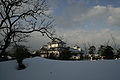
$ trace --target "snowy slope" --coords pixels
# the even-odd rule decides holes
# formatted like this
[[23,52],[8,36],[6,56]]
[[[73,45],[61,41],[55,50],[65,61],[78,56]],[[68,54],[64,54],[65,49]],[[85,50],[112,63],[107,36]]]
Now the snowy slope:
[[0,80],[120,80],[120,60],[109,60],[91,61],[59,61],[44,59],[39,57],[35,57],[35,58],[30,59],[26,59],[25,58],[24,63],[27,67],[26,69],[22,70],[16,70],[17,65],[16,61],[14,61],[0,62]]

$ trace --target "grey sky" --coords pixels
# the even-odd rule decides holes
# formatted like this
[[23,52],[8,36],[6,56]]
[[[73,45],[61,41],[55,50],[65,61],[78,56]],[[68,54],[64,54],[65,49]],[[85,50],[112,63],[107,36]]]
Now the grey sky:
[[[82,42],[94,42],[98,44],[102,44],[106,41],[110,40],[111,38],[111,34],[113,35],[116,40],[117,43],[120,43],[120,35],[119,37],[120,31],[120,5],[119,7],[120,1],[118,0],[113,0],[115,1],[109,0],[104,0],[106,1],[100,0],[48,0],[48,5],[50,6],[50,10],[48,12],[54,16],[56,25],[55,27],[57,36],[62,36],[64,37],[64,41],[68,43],[70,45],[79,44],[81,47]],[[33,36],[27,44],[32,47],[33,50],[39,49],[43,44],[46,44],[51,40],[45,37],[40,37],[42,36],[37,34],[39,33],[34,33]]]

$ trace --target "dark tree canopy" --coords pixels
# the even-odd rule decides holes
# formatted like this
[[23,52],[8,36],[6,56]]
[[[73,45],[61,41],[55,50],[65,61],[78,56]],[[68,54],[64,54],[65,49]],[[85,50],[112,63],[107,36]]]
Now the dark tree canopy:
[[0,58],[3,54],[4,55],[5,50],[9,47],[11,43],[17,44],[15,43],[19,42],[24,41],[24,40],[31,35],[29,34],[36,31],[42,33],[43,36],[44,34],[48,36],[48,37],[52,39],[52,37],[51,37],[53,33],[54,32],[52,28],[54,25],[52,24],[54,20],[53,19],[49,14],[50,11],[49,10],[47,4],[45,0],[0,0]]
[[26,68],[24,64],[23,63],[23,59],[30,57],[31,53],[30,55],[28,48],[26,46],[22,45],[16,45],[12,48],[14,48],[14,53],[18,64],[18,68],[19,70],[24,69]]
[[114,54],[113,49],[111,46],[107,45],[108,46],[101,45],[98,51],[98,52],[100,55],[105,57],[105,59],[113,59]]
[[120,48],[119,50],[118,48],[117,53],[118,58],[120,58]]
[[66,47],[66,49],[65,47],[60,55],[60,59],[65,60],[69,60],[71,56],[71,53],[70,49],[69,51],[70,47]]
[[25,58],[31,57],[29,56],[31,55],[27,47],[23,45],[16,45],[12,48],[14,48],[14,52],[16,59],[20,59],[23,60]]
[[96,47],[94,46],[90,46],[88,50],[89,50],[89,54],[94,54],[95,53]]

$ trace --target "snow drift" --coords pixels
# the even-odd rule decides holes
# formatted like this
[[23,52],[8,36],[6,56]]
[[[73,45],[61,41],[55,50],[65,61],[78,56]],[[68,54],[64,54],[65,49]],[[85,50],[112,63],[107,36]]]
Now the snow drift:
[[12,61],[0,62],[0,80],[120,80],[120,75],[119,77],[120,71],[120,60],[108,60],[90,61],[64,61],[50,60],[38,57],[34,57],[36,58],[26,59],[25,58],[24,63],[27,67],[26,69],[22,70],[17,70],[17,64],[15,60]]

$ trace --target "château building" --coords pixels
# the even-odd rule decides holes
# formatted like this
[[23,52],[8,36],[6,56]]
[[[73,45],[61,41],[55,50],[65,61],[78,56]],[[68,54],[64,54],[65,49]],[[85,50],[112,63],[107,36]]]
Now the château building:
[[61,40],[62,39],[56,38],[52,38],[54,39],[50,42],[48,42],[48,44],[41,47],[40,50],[40,55],[41,57],[52,58],[50,57],[55,58],[59,58],[61,53],[62,53],[63,49],[66,47],[66,43]]
[[52,41],[47,43],[47,45],[44,45],[40,48],[41,49],[36,51],[36,55],[44,58],[60,59],[68,59],[77,60],[75,59],[79,60],[82,59],[82,49],[77,45],[76,45],[72,47],[66,46],[66,43],[60,39],[58,38],[53,38]]

